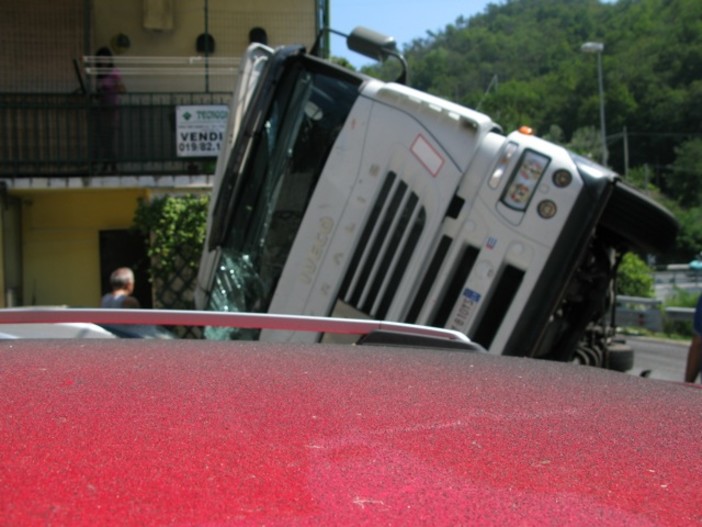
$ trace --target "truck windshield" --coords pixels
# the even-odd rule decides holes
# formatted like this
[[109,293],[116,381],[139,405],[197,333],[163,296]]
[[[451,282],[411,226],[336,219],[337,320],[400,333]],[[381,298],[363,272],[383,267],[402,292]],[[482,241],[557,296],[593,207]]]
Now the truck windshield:
[[[320,64],[312,59],[299,57],[275,66],[283,68],[278,85],[262,113],[264,117],[254,132],[254,141],[237,147],[251,149],[238,177],[240,190],[233,198],[237,202],[231,204],[233,212],[221,249],[221,257],[209,299],[208,309],[222,311],[240,311],[265,312],[268,307],[305,211],[328,155],[357,97],[360,78]],[[237,335],[208,334],[209,337],[230,338]],[[232,152],[233,157],[243,152]],[[269,74],[266,79],[276,77]]]

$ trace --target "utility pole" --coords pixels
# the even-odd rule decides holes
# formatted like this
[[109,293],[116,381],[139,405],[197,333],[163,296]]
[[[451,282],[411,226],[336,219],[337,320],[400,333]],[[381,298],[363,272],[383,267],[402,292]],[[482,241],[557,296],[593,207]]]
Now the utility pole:
[[593,53],[597,54],[598,83],[599,87],[600,107],[600,120],[602,144],[602,165],[607,167],[608,155],[606,140],[605,111],[605,104],[603,80],[602,61],[602,55],[604,48],[604,44],[600,42],[586,42],[581,47],[581,51],[588,53]]

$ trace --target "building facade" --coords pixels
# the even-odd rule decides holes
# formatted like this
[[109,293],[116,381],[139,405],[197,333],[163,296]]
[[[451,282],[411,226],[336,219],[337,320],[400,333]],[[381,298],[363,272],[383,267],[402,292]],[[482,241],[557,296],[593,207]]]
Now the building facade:
[[[0,306],[43,305],[97,306],[111,270],[124,264],[136,268],[143,305],[150,305],[143,240],[130,229],[138,201],[161,193],[207,193],[211,186],[220,132],[236,76],[238,59],[251,41],[264,41],[273,46],[295,43],[311,46],[328,13],[327,0],[99,0],[27,0],[0,4],[0,26],[5,42],[0,51],[0,183]],[[98,90],[116,79],[115,67],[124,90]]]

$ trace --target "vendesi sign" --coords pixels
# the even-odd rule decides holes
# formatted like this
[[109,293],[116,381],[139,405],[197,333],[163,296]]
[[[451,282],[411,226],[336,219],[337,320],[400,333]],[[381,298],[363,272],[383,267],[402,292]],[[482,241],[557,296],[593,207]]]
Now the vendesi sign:
[[218,155],[225,136],[229,111],[228,105],[187,105],[176,107],[176,147],[178,157],[214,157]]

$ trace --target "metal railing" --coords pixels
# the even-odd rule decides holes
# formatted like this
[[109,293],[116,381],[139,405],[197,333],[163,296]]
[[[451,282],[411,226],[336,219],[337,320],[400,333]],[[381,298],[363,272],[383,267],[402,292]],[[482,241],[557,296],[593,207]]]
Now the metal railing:
[[618,295],[616,307],[616,322],[619,327],[643,328],[656,332],[663,331],[666,322],[679,322],[692,324],[695,308],[677,307],[663,307],[663,301],[656,299]]
[[117,173],[121,174],[142,175],[212,173],[216,158],[179,158],[176,149],[175,110],[178,105],[229,104],[230,93],[130,93],[121,95],[118,107],[110,108],[101,107],[96,97],[82,94],[16,94],[0,93],[0,177],[38,177],[97,176]]
[[616,309],[616,322],[619,327],[634,327],[645,328],[651,331],[658,332],[662,331],[663,327],[662,301],[654,298],[647,298],[618,295]]
[[[317,316],[259,313],[145,309],[91,309],[69,308],[12,308],[0,310],[0,324],[74,323],[115,324],[140,325],[158,325],[169,326],[178,325],[226,327],[248,329],[266,329],[296,332],[330,333],[367,336],[373,332],[382,331],[407,336],[406,346],[414,338],[428,337],[445,341],[473,345],[470,339],[458,331],[442,328],[396,322],[365,319],[353,319]],[[474,352],[480,349],[470,347]]]

